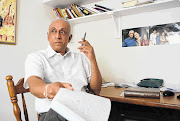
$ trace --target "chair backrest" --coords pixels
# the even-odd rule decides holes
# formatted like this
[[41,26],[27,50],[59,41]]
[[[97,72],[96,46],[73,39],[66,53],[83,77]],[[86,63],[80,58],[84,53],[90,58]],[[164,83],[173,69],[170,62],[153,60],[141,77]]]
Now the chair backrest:
[[22,98],[23,107],[25,119],[25,121],[29,121],[28,114],[25,101],[24,95],[23,93],[31,92],[28,90],[30,89],[25,89],[23,86],[24,82],[24,78],[20,79],[16,85],[14,85],[13,77],[9,75],[9,76],[6,77],[7,83],[7,85],[11,101],[13,105],[13,109],[15,117],[16,117],[17,121],[22,121],[21,116],[21,111],[17,102],[18,102],[17,95],[17,94],[21,94]]

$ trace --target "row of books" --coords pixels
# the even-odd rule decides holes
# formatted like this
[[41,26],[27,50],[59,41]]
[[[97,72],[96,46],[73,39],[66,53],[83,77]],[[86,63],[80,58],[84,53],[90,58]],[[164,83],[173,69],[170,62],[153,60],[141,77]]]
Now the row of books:
[[90,8],[84,7],[74,4],[71,5],[67,8],[54,8],[52,11],[54,14],[56,18],[60,18],[61,17],[67,19],[71,19],[85,16],[99,13],[104,12],[112,11],[112,9],[99,5],[95,4],[95,7]]

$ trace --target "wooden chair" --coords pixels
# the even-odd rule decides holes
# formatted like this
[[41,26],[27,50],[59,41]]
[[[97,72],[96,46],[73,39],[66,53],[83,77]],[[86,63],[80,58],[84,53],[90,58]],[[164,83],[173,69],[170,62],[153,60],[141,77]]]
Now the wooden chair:
[[[13,79],[12,81],[13,77],[9,75],[9,76],[6,77],[7,83],[7,85],[11,101],[13,105],[13,109],[15,117],[16,117],[17,121],[22,121],[21,116],[21,111],[17,102],[18,102],[17,95],[20,94],[21,94],[22,98],[23,108],[24,111],[25,121],[29,121],[28,114],[25,101],[24,94],[25,93],[30,92],[29,89],[25,89],[23,86],[24,82],[24,78],[20,79],[16,85],[14,87],[14,83]],[[38,119],[39,121],[39,117],[38,115]]]

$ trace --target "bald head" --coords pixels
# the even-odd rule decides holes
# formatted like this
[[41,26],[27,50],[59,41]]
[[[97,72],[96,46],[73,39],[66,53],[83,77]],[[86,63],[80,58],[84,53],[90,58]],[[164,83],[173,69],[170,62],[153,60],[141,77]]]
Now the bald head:
[[71,28],[71,27],[68,21],[67,21],[63,19],[58,19],[54,21],[50,24],[49,28],[48,37],[49,44],[51,45],[52,49],[58,53],[61,53],[63,56],[65,53],[65,51],[69,42],[71,41],[72,35],[70,34]]
[[52,27],[53,26],[55,25],[53,24],[59,24],[64,23],[62,24],[66,25],[67,28],[69,28],[69,37],[71,34],[71,24],[69,23],[70,22],[63,18],[59,18],[53,21],[52,22],[49,26],[49,31]]
[[129,38],[131,38],[131,40],[134,36],[134,30],[130,30],[129,33]]

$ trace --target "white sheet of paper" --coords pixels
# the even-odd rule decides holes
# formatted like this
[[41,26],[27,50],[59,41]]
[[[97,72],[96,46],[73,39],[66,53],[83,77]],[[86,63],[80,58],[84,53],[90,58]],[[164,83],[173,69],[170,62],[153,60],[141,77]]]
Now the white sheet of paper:
[[72,91],[65,88],[61,88],[52,101],[51,105],[50,107],[62,116],[69,121],[108,121],[109,116],[111,108],[111,103],[109,99],[94,95],[86,93],[87,92],[77,91]]

